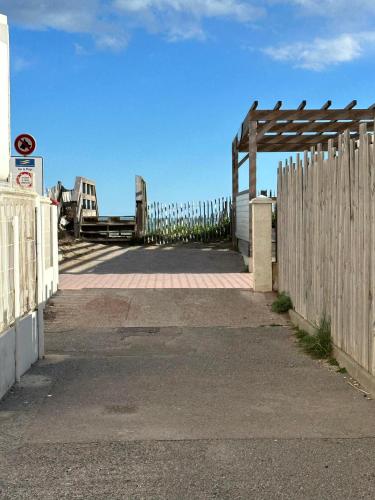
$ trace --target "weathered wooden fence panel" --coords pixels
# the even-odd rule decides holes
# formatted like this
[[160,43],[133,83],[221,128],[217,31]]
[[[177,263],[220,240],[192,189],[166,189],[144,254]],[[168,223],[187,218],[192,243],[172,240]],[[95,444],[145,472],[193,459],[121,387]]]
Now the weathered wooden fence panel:
[[303,160],[298,155],[295,162],[291,159],[284,166],[280,163],[278,174],[278,251],[279,289],[291,295],[296,312],[309,321],[318,324],[324,315],[330,319],[333,343],[369,372],[375,375],[375,360],[373,355],[375,276],[375,167],[373,135],[367,134],[366,125],[362,125],[359,142],[352,140],[348,131],[340,137],[337,150],[330,142],[327,155],[320,146],[303,155]]
[[151,203],[147,208],[147,225],[144,238],[146,243],[166,244],[178,242],[187,242],[198,241],[205,242],[223,239],[231,235],[231,198],[219,198],[211,201],[180,203],[172,203],[167,205],[162,203]]

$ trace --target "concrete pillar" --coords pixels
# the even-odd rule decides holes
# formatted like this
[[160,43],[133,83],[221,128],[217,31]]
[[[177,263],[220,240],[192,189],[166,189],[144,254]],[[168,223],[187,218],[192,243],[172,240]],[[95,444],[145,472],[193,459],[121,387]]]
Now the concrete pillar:
[[0,14],[0,181],[5,181],[9,178],[10,150],[10,85],[9,52],[9,33],[7,21],[7,16]]
[[252,267],[254,287],[254,291],[259,292],[268,292],[272,291],[272,206],[272,199],[262,196],[250,200],[252,215]]

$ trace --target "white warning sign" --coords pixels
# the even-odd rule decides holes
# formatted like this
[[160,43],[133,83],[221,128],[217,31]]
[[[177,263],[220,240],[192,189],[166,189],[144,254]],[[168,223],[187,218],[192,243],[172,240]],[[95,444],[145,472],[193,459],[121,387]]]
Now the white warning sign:
[[43,158],[39,157],[30,157],[26,158],[22,157],[11,157],[11,168],[10,168],[13,185],[36,192],[43,197],[44,194],[43,169]]

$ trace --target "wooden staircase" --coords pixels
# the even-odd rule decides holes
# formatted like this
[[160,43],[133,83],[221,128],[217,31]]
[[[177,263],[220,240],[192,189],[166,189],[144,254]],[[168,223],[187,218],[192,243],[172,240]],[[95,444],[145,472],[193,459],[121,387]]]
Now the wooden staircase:
[[80,225],[80,238],[85,240],[102,242],[105,241],[131,241],[135,239],[136,235],[136,218],[132,216],[105,216],[93,217],[83,216]]

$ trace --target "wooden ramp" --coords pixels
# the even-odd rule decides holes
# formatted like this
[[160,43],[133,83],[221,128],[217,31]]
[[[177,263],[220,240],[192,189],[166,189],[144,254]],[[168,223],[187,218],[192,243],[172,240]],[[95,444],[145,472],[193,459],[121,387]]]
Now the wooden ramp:
[[136,218],[132,216],[100,216],[98,217],[83,217],[80,227],[80,238],[85,240],[98,241],[130,241],[135,239],[136,229]]

